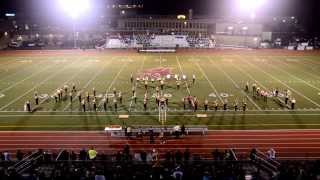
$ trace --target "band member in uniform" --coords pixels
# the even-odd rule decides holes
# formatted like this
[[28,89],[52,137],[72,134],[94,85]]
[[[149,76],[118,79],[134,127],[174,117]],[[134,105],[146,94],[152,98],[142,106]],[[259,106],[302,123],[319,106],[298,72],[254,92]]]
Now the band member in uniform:
[[223,103],[223,110],[227,110],[227,108],[228,100],[226,98],[225,101]]
[[136,105],[137,101],[136,91],[133,96],[133,98]]
[[93,102],[93,110],[96,111],[97,110],[96,99],[94,97]]
[[96,97],[96,91],[94,87],[93,90],[93,97]]
[[195,75],[193,73],[192,80],[193,84],[195,84],[195,79],[196,81]]
[[278,97],[279,93],[279,89],[277,87],[275,91],[275,96]]
[[132,72],[130,78],[131,83],[133,83],[133,77]]
[[33,111],[31,109],[31,105],[29,101],[27,101],[26,104],[26,110],[29,112]]
[[193,100],[194,108],[195,113],[198,109],[198,102],[196,97],[194,97],[194,102]]
[[132,95],[136,94],[135,93],[135,86],[132,86]]
[[156,90],[157,95],[159,92],[159,87],[157,85]]
[[206,98],[204,102],[204,108],[206,112],[208,109],[208,100]]
[[107,111],[107,102],[105,97],[103,100],[103,105],[104,111]]
[[148,86],[148,81],[146,79],[144,83],[145,90],[147,90]]
[[252,91],[253,95],[254,96],[256,92],[256,86],[258,86],[254,83],[253,82],[252,87],[253,93]]
[[234,104],[234,110],[237,111],[238,111],[238,104],[237,99]]
[[249,82],[248,81],[246,82],[245,91],[248,92],[249,92]]
[[90,101],[90,97],[89,92],[86,92],[86,97],[88,104]]
[[122,95],[121,91],[120,90],[118,95],[120,104],[122,104],[122,98],[123,100]]
[[165,98],[165,101],[167,107],[168,105],[168,98]]
[[113,93],[115,98],[116,96],[116,92],[117,94],[116,88],[113,88]]
[[55,103],[59,102],[58,101],[58,95],[55,93],[54,95]]
[[216,112],[218,109],[218,103],[216,99],[214,102],[214,108]]
[[117,111],[117,100],[115,96],[113,99],[114,107],[115,111]]
[[179,91],[180,87],[180,81],[178,79],[177,84],[177,88]]
[[293,97],[291,100],[291,109],[294,110],[295,108],[296,101]]
[[83,111],[84,112],[86,112],[85,101],[83,100],[82,99],[81,103]]
[[144,99],[144,103],[143,101],[144,105],[144,111],[148,110],[147,109],[147,99]]
[[153,84],[155,80],[153,79],[155,78],[151,78],[151,83]]
[[82,99],[81,92],[80,93],[79,91],[78,96],[79,103],[81,103]]
[[160,87],[162,91],[164,88],[164,81],[163,78],[160,82]]
[[60,101],[62,97],[61,98],[61,93],[59,88],[57,91],[58,97],[59,102]]
[[68,85],[65,84],[64,87],[65,95],[67,96],[68,89]]
[[73,99],[73,96],[71,95],[73,95],[71,91],[69,94],[70,99],[70,103],[72,103]]
[[243,111],[247,111],[246,110],[247,105],[245,101],[243,101],[243,108],[242,106],[243,110]]
[[72,85],[72,91],[75,92],[76,92],[76,87],[74,82]]
[[286,94],[285,99],[285,103],[287,106],[289,98],[288,94]]
[[35,104],[38,105],[39,105],[39,98],[36,92],[34,97],[35,99]]
[[186,106],[185,97],[183,97],[182,100],[184,111],[186,108]]

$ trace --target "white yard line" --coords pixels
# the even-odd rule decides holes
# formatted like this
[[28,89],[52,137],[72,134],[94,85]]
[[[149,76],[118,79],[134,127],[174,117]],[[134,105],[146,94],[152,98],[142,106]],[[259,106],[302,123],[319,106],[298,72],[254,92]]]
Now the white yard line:
[[219,68],[221,67],[215,65],[210,57],[208,57],[209,60],[212,65],[213,65],[219,70],[233,83],[237,90],[238,88],[242,94],[247,97],[247,98],[258,110],[262,110],[262,108],[254,102],[252,98],[247,95],[247,93],[245,93],[243,89],[231,78],[229,74],[226,73],[223,69],[224,68]]
[[[85,69],[89,66],[83,65],[85,66],[82,66],[81,70],[78,71],[71,76],[71,78],[70,78],[61,84],[60,87],[68,83],[72,80],[78,75]],[[43,99],[43,100],[39,102],[39,106],[47,100],[48,99]],[[57,91],[55,90],[50,93],[52,94],[56,92]],[[50,94],[49,95],[50,97]]]
[[254,65],[246,60],[243,61],[245,62],[251,66],[252,66],[258,69],[262,72],[275,80],[279,82],[283,85],[287,87],[287,88],[292,90],[292,91],[306,99],[310,102],[318,107],[320,107],[320,104],[319,104],[311,99],[307,97],[300,92],[294,89],[282,81],[271,74],[267,72],[261,68],[255,65]]
[[221,97],[219,93],[216,89],[212,82],[211,82],[206,74],[202,68],[199,64],[198,62],[193,63],[196,64],[199,69],[208,82],[212,89],[213,91],[214,89],[214,91],[222,104],[224,103],[224,101]]
[[279,70],[292,77],[293,78],[294,78],[302,82],[310,87],[311,87],[319,91],[320,91],[320,88],[317,87],[313,85],[298,77],[292,74],[287,71],[282,69],[283,68],[279,68],[269,63],[268,62],[269,66],[271,66],[275,69]]
[[[181,66],[178,56],[176,56],[176,60],[178,64],[180,71],[181,75],[184,75],[184,73]],[[185,86],[186,84],[188,94],[191,95],[191,90],[190,92],[189,86],[187,80],[185,82]]]
[[[121,73],[127,65],[129,63],[126,63],[122,65],[122,66],[116,75],[113,79],[111,83],[109,85],[107,89],[107,92],[108,94],[111,89],[113,85],[114,84]],[[99,102],[98,107],[100,107],[102,103],[102,101],[100,101],[100,104]]]
[[[139,70],[140,71],[142,72],[143,70],[146,58],[146,56],[144,56],[142,64]],[[131,108],[133,103],[133,99],[132,97],[130,102],[128,111],[131,112]],[[137,92],[137,82],[135,82],[135,92]]]
[[[92,76],[90,80],[88,81],[87,82],[82,88],[82,90],[86,89],[98,76],[99,75],[103,72],[106,67],[110,64],[110,61],[106,62],[108,63],[105,63],[103,67],[98,71],[96,71],[96,73]],[[66,107],[62,110],[65,111],[71,106],[71,102],[70,102],[65,106]],[[71,108],[70,110],[72,110]]]
[[45,68],[39,67],[40,71],[35,72],[21,80],[17,82],[16,82],[10,86],[6,88],[1,90],[0,93],[6,92],[7,91],[18,85],[27,80],[47,70],[53,67],[50,65]]
[[70,66],[74,64],[75,62],[75,61],[69,65],[65,66],[49,76],[39,83],[29,90],[24,93],[18,97],[14,99],[7,104],[1,107],[0,110],[0,111],[3,110],[9,106],[23,97],[32,91],[34,91],[37,87],[41,86],[41,85],[57,75],[61,72],[68,68]]

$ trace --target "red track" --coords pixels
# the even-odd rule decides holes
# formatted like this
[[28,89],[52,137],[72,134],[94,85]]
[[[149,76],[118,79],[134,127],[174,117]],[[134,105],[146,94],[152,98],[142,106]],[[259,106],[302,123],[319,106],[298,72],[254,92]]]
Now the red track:
[[320,130],[275,130],[273,131],[210,131],[206,136],[189,136],[176,140],[174,139],[168,140],[167,144],[160,144],[157,139],[156,144],[150,144],[147,137],[142,140],[128,140],[123,137],[114,137],[108,136],[102,132],[0,132],[0,151],[8,150],[13,153],[18,149],[28,151],[40,148],[47,150],[57,151],[61,149],[79,150],[83,148],[87,149],[92,146],[100,152],[104,152],[110,154],[122,149],[128,143],[133,151],[158,149],[162,153],[171,150],[183,150],[188,147],[191,152],[199,154],[205,157],[210,157],[210,153],[217,148],[221,150],[229,148],[234,148],[237,154],[245,157],[252,148],[257,148],[264,152],[273,147],[277,152],[277,156],[284,159],[315,158],[320,159]]

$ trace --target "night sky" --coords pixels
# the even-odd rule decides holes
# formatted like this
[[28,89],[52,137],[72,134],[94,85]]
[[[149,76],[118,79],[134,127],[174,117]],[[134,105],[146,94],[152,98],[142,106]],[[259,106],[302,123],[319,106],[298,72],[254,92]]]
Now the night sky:
[[[140,14],[176,14],[187,13],[189,9],[193,9],[195,15],[205,15],[217,17],[235,16],[234,9],[236,8],[234,3],[231,3],[237,0],[93,0],[95,5],[94,9],[96,12],[105,10],[100,8],[107,4],[125,4],[140,3],[144,4],[144,8],[138,12]],[[256,15],[263,16],[295,16],[311,30],[316,31],[320,30],[319,26],[320,14],[320,0],[267,0],[267,4]],[[32,13],[44,14],[48,14],[48,12],[55,13],[53,9],[55,0],[0,0],[0,11],[2,16],[6,12],[23,12],[26,14]]]

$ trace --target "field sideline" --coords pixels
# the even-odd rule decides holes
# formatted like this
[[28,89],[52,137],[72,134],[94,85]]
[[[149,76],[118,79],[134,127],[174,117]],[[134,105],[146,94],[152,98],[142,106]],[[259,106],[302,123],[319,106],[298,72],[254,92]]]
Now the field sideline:
[[[170,72],[170,74],[187,75],[187,80],[181,82],[181,88],[177,90],[175,80],[167,80],[163,93],[169,95],[168,118],[166,124],[171,125],[184,123],[190,125],[208,125],[209,129],[320,129],[320,58],[316,53],[296,54],[291,54],[284,51],[280,53],[268,53],[264,51],[240,52],[236,51],[233,53],[220,51],[216,53],[209,53],[193,51],[171,54],[139,54],[132,52],[120,51],[116,53],[98,52],[65,53],[61,51],[43,52],[38,51],[14,52],[7,51],[0,53],[0,130],[102,130],[107,124],[128,124],[137,126],[142,125],[146,126],[159,125],[157,107],[153,97],[158,81],[148,84],[148,111],[143,111],[143,98],[145,91],[143,83],[137,85],[137,103],[133,102],[131,89],[133,85],[130,81],[131,72],[136,78],[142,74]],[[70,88],[72,83],[76,84],[77,89],[91,94],[94,87],[97,92],[97,97],[98,112],[94,112],[91,105],[87,107],[87,113],[81,112],[81,108],[76,95],[72,104],[67,97],[57,104],[51,97],[57,89],[68,83]],[[280,104],[276,98],[269,97],[267,104],[260,98],[254,98],[251,92],[245,92],[244,88],[247,81],[251,84],[255,82],[262,90],[267,91],[277,88],[282,92],[288,89],[297,101],[295,111]],[[118,105],[118,112],[114,112],[112,100],[109,100],[107,113],[103,111],[100,97],[106,93],[111,94],[114,88],[122,92],[123,103]],[[189,109],[184,110],[181,99],[190,93],[199,100],[199,109],[196,113]],[[32,113],[23,112],[23,106],[26,101],[30,100],[34,108],[34,92],[44,97],[49,96],[49,98],[40,99],[40,104],[36,111]],[[213,110],[213,103],[216,99],[220,105],[224,99],[228,99],[229,111],[222,111],[221,106],[217,112]],[[247,102],[247,112],[233,111],[233,103],[238,101],[240,110],[242,101]],[[209,111],[204,111],[203,103],[205,99],[209,100]],[[208,118],[197,118],[195,114],[207,114]],[[129,115],[129,119],[119,119],[118,115]],[[197,77],[194,86],[191,79],[193,74]]]

